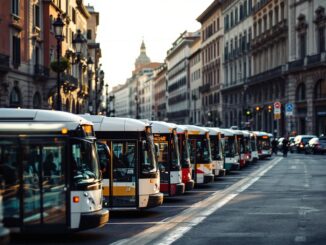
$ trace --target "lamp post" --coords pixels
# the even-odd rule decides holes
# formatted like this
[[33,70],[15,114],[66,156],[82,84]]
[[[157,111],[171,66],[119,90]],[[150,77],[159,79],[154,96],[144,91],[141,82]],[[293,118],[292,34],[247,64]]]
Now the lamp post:
[[92,110],[91,110],[92,108],[92,103],[91,94],[92,78],[94,63],[91,57],[88,57],[87,62],[87,69],[88,81],[88,85],[89,101],[89,111],[91,114]]
[[60,16],[60,14],[58,14],[58,16],[56,20],[54,21],[53,25],[54,29],[55,37],[57,40],[57,61],[58,65],[57,76],[57,104],[56,106],[58,111],[61,111],[61,95],[60,91],[61,87],[60,74],[60,68],[59,70],[60,64],[61,48],[61,44],[64,39],[63,34],[64,23],[63,22]]
[[134,96],[136,104],[136,119],[140,119],[139,114],[139,97],[137,92],[135,92]]
[[[98,91],[99,93],[98,88],[98,76],[96,77],[95,86],[95,112],[96,116],[98,112]],[[99,71],[99,76],[101,84],[103,83],[104,77],[104,71],[102,70]]]
[[105,84],[105,88],[106,98],[106,116],[109,116],[109,94],[108,89],[109,85],[107,84]]
[[194,102],[194,109],[193,122],[195,126],[197,122],[197,115],[196,108],[196,104],[197,98],[198,100],[196,93],[195,95],[195,91],[192,95],[192,99]]

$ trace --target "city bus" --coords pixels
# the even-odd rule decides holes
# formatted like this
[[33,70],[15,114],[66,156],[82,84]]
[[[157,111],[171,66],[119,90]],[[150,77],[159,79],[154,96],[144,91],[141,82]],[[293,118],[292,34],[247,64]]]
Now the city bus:
[[259,131],[255,131],[254,134],[256,135],[257,143],[257,147],[259,159],[264,159],[271,156],[272,155],[271,144],[270,135],[269,137],[268,133]]
[[0,179],[0,186],[1,184],[0,191],[0,244],[7,245],[5,244],[9,244],[9,236],[10,234],[8,229],[4,227],[2,222],[3,218],[2,196],[2,192],[5,191],[1,188],[4,184],[4,180],[2,179]]
[[248,133],[250,133],[250,137],[251,153],[251,157],[250,161],[253,162],[257,162],[258,158],[259,159],[257,147],[257,137],[255,133],[251,132]]
[[166,196],[171,196],[180,195],[185,192],[185,185],[182,181],[182,168],[180,162],[180,158],[178,142],[177,131],[177,124],[169,123],[161,121],[150,121],[149,123],[151,124],[154,138],[154,142],[157,147],[158,153],[158,164],[160,172],[160,191]]
[[196,184],[210,183],[214,181],[214,175],[212,171],[213,170],[212,163],[211,150],[209,134],[209,130],[202,127],[191,125],[182,125],[187,127],[190,146],[190,160],[192,164],[193,170],[193,178]]
[[185,185],[185,191],[193,190],[194,186],[194,181],[192,178],[192,168],[190,160],[190,151],[188,131],[186,127],[178,125],[177,126],[177,131],[179,146],[180,158],[182,169],[182,181]]
[[83,115],[84,118],[90,121],[94,124],[94,129],[97,139],[97,145],[101,168],[103,169],[103,206],[112,210],[126,210],[152,208],[163,204],[163,195],[160,191],[160,177],[155,156],[155,150],[152,132],[152,128],[149,124],[139,120],[128,118],[108,117],[92,115]]
[[239,164],[240,168],[242,168],[246,165],[249,160],[249,151],[247,147],[247,144],[245,140],[245,134],[240,130],[233,130],[233,131],[237,137],[237,141],[239,154]]
[[225,176],[224,161],[224,159],[222,147],[222,139],[224,136],[219,128],[214,128],[208,127],[210,139],[211,150],[213,167],[213,173],[215,177],[221,176]]
[[224,134],[224,161],[224,168],[225,168],[227,172],[232,170],[236,170],[240,168],[239,158],[239,154],[237,136],[233,130],[229,129],[220,129],[221,133]]
[[98,227],[107,223],[109,218],[109,211],[102,208],[102,191],[101,174],[96,150],[95,137],[92,123],[76,115],[69,113],[57,111],[24,109],[0,109],[0,177],[4,182],[3,201],[3,224],[15,232],[30,233],[58,233],[75,231]]

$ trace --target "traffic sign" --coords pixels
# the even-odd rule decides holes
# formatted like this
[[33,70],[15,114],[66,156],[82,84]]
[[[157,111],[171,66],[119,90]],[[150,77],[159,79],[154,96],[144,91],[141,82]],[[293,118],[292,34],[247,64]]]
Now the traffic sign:
[[294,106],[292,103],[287,103],[285,106],[285,115],[288,116],[293,116]]
[[[277,101],[278,102],[274,102],[274,115],[282,114],[281,113],[281,103]],[[277,117],[277,118],[281,116],[280,115],[278,116]]]

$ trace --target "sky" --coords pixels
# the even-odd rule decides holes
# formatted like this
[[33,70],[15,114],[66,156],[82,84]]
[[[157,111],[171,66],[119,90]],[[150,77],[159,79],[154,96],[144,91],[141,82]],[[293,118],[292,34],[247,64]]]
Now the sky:
[[134,63],[140,52],[140,46],[143,39],[145,43],[147,56],[154,62],[163,62],[166,56],[167,50],[171,48],[174,41],[186,30],[192,32],[197,30],[201,27],[200,23],[195,20],[214,0],[85,0],[84,3],[93,5],[96,11],[100,13],[100,23],[98,30],[97,42],[101,44],[102,54],[101,64],[105,73],[105,82],[109,84],[110,91],[116,85],[125,83],[126,79],[130,77],[134,68]]

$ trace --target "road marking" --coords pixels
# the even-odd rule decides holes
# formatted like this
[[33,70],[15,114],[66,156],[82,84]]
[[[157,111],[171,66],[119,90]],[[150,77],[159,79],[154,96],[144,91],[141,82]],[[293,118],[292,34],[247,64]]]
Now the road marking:
[[[179,214],[173,217],[167,222],[153,226],[132,237],[114,242],[113,245],[122,245],[126,244],[130,245],[147,244],[152,244],[167,245],[171,244],[179,239],[193,227],[200,223],[214,212],[222,207],[261,178],[265,174],[282,160],[282,158],[274,158],[267,166],[263,165],[257,170],[251,173],[251,174],[222,191],[217,191],[210,196],[203,200],[194,204],[189,208],[183,211]],[[159,242],[155,242],[156,239],[160,239]]]
[[154,224],[154,225],[158,224],[162,224],[166,223],[162,221],[159,221],[155,222],[109,222],[105,225],[141,225]]

